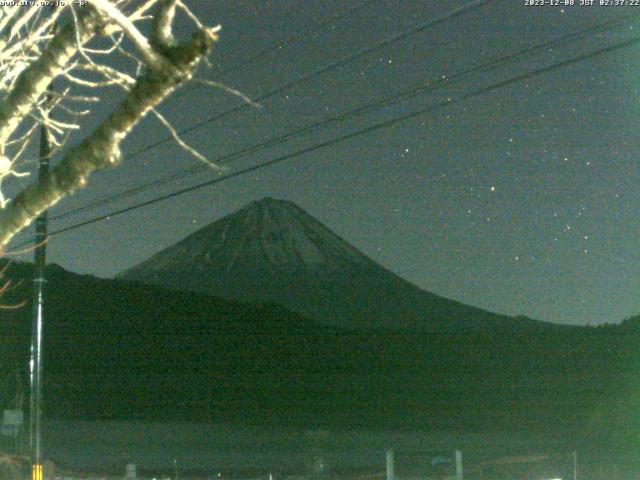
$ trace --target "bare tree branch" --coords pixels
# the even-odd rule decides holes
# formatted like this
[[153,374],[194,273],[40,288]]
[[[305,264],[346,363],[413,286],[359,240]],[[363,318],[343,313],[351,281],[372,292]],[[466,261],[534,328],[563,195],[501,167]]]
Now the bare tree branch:
[[0,105],[0,154],[4,153],[5,144],[23,119],[43,95],[53,79],[63,72],[66,65],[78,50],[77,35],[83,42],[91,38],[102,23],[100,15],[94,9],[84,9],[78,24],[80,30],[76,32],[76,26],[70,23],[60,34],[56,35],[47,48],[36,61],[23,70],[9,94]]
[[165,127],[167,129],[174,140],[178,145],[193,156],[213,169],[221,172],[225,170],[223,167],[221,167],[205,156],[182,139],[179,134],[166,117],[155,109],[151,111]]
[[89,0],[104,16],[110,19],[118,25],[129,38],[136,47],[143,60],[144,60],[148,67],[158,69],[164,68],[164,59],[154,51],[146,37],[136,28],[133,22],[108,0]]
[[[121,161],[120,146],[132,129],[151,111],[155,114],[182,148],[202,161],[215,166],[180,138],[169,120],[156,111],[156,107],[182,84],[192,80],[199,61],[204,61],[217,38],[218,28],[206,28],[182,0],[88,0],[88,5],[76,10],[69,2],[66,8],[59,7],[50,15],[44,15],[41,9],[0,7],[0,250],[7,245],[11,238],[44,211],[85,184],[94,171],[116,165]],[[113,85],[125,92],[122,101],[101,124],[74,146],[68,147],[63,157],[51,171],[9,200],[3,195],[2,181],[29,174],[26,161],[20,160],[30,143],[34,129],[41,125],[47,127],[53,146],[61,150],[74,132],[82,132],[82,119],[90,112],[89,105],[98,101]],[[190,41],[177,44],[173,37],[173,24],[178,8],[195,24],[196,32]],[[225,90],[250,102],[248,98],[230,87],[211,81],[203,81],[208,85]],[[152,18],[149,39],[138,29],[137,22]],[[68,24],[61,29],[53,28],[65,10]],[[55,78],[64,86],[56,93],[47,90]],[[134,61],[124,63],[110,61],[115,56]],[[152,6],[158,8],[154,17],[149,16]],[[81,108],[71,103],[80,102]],[[94,38],[102,40],[92,44]]]
[[[167,68],[158,69],[149,69],[139,78],[121,103],[105,121],[78,145],[70,148],[60,163],[46,176],[28,187],[13,199],[4,209],[0,210],[0,247],[5,246],[15,234],[24,228],[41,213],[56,203],[65,196],[86,185],[89,176],[96,170],[116,165],[121,159],[120,144],[136,124],[151,110],[174,91],[180,84],[191,79],[197,66],[213,46],[216,36],[217,29],[207,29],[197,33],[192,40],[167,49],[163,61]],[[69,61],[69,55],[64,60]]]

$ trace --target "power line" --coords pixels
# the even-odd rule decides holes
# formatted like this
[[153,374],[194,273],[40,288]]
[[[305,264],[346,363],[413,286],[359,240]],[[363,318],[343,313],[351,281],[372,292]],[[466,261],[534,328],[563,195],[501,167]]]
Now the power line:
[[[294,44],[303,41],[307,38],[340,21],[352,15],[366,6],[380,0],[364,0],[359,4],[317,24],[307,28],[300,32],[280,41],[276,45],[263,50],[243,61],[224,70],[217,74],[220,77],[225,76],[250,64],[255,62],[271,53],[281,50]],[[188,92],[192,92],[203,87],[201,83],[188,88],[177,91],[171,98],[172,100],[178,98]],[[60,153],[50,156],[51,160],[59,158],[65,154]],[[131,156],[137,156],[140,152],[136,152]],[[165,138],[162,143],[169,140]]]
[[531,71],[524,74],[483,87],[453,99],[447,100],[393,119],[378,123],[365,128],[335,138],[276,158],[266,162],[243,169],[228,175],[211,180],[186,188],[103,215],[69,226],[51,232],[50,236],[56,235],[70,231],[126,213],[206,187],[292,159],[369,133],[393,126],[397,124],[474,97],[486,94],[519,82],[545,74],[558,69],[616,51],[632,47],[640,43],[640,36],[548,66]]
[[[253,103],[259,103],[271,97],[347,64],[362,57],[419,33],[485,5],[496,0],[474,0],[443,15],[397,34],[368,47],[362,49],[342,59],[319,68],[310,73],[283,84],[258,97],[251,99]],[[208,124],[223,119],[229,115],[249,108],[249,103],[241,103],[235,107],[213,116],[201,123],[178,131],[178,136],[190,133]],[[131,159],[174,139],[170,134],[163,139],[148,145],[124,157],[124,159]]]
[[[380,0],[364,0],[359,4],[305,29],[287,38],[282,39],[273,46],[265,49],[250,57],[226,69],[217,74],[218,77],[223,77],[232,73],[260,60],[270,54],[291,46],[308,38],[320,32],[324,29],[352,15],[370,4]],[[183,89],[172,96],[172,100],[178,98],[187,92],[192,92],[203,87],[200,84],[187,89]]]
[[[484,73],[501,67],[523,56],[536,53],[551,46],[558,46],[570,41],[577,40],[595,32],[607,30],[613,27],[618,27],[640,19],[639,15],[633,15],[595,25],[582,30],[565,35],[561,37],[534,45],[506,55],[500,56],[481,64],[476,65],[444,78],[439,78],[368,104],[353,110],[329,117],[299,129],[272,138],[259,144],[217,158],[215,162],[221,164],[282,143],[292,138],[296,138],[336,122],[341,122],[370,112],[375,109],[395,103],[399,101],[435,90],[442,86],[458,83],[477,73]],[[90,203],[64,212],[51,219],[58,220],[120,200],[158,186],[164,185],[199,172],[207,170],[207,166],[200,165],[172,174]]]
[[[330,71],[338,68],[367,55],[411,36],[425,31],[433,27],[495,1],[496,0],[473,0],[466,4],[434,19],[423,23],[388,38],[371,46],[362,49],[342,59],[319,68],[308,74],[279,86],[265,94],[250,100],[254,103],[261,102],[271,97]],[[241,103],[235,107],[213,116],[203,122],[176,132],[180,136],[190,133],[208,124],[222,119],[229,115],[243,110],[249,107],[249,103]],[[174,136],[170,135],[163,139],[155,142],[123,157],[123,161],[134,158],[163,144],[174,140]],[[344,14],[353,13],[354,8]],[[434,48],[424,53],[430,53]]]
[[296,43],[304,40],[312,35],[318,33],[323,29],[332,25],[339,21],[352,15],[366,6],[378,0],[365,0],[357,5],[341,13],[339,13],[328,19],[306,29],[302,32],[294,35],[277,43],[276,45],[266,49],[231,67],[222,71],[219,75],[225,76],[249,64],[253,63],[274,52],[291,46]]
[[[369,47],[366,47],[351,55],[336,62],[323,66],[311,73],[284,84],[251,101],[257,103],[299,84],[303,83],[317,76],[339,67],[361,57],[413,35],[424,31],[430,28],[494,1],[495,0],[475,0],[434,19],[392,36]],[[184,135],[223,118],[232,113],[248,108],[248,104],[244,103],[226,111],[197,124],[179,131],[178,135]],[[171,135],[161,140],[148,145],[130,154],[124,156],[123,160],[131,159],[145,152],[153,149],[173,139]],[[54,218],[58,219],[71,214],[66,211]]]

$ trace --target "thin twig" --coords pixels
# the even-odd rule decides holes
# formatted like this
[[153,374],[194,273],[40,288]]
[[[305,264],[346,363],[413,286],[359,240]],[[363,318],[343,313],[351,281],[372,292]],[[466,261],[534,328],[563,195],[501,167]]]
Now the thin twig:
[[179,146],[199,160],[216,170],[220,172],[226,171],[226,169],[214,163],[184,141],[181,138],[176,130],[164,116],[154,108],[152,112],[168,130],[170,134]]
[[245,102],[254,108],[260,109],[263,107],[259,103],[255,102],[249,97],[238,90],[234,88],[228,86],[220,82],[206,79],[200,79],[196,78],[191,81],[201,84],[210,86],[214,88],[218,88],[224,91],[240,98]]

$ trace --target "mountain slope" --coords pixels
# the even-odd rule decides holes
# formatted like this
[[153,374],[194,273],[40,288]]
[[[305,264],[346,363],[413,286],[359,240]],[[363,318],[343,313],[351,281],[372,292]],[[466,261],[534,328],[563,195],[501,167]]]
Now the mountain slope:
[[118,275],[119,279],[200,292],[242,301],[261,302],[268,301],[280,304],[291,310],[324,323],[349,328],[403,328],[419,330],[510,328],[515,329],[545,328],[546,324],[521,317],[515,318],[494,314],[423,291],[374,262],[293,203],[265,197],[198,231],[140,264]]
[[[52,265],[47,271],[44,341],[45,415],[65,418],[178,419],[289,424],[383,427],[492,429],[507,428],[570,428],[588,423],[599,403],[608,416],[613,391],[616,399],[637,399],[626,392],[626,378],[638,378],[638,335],[615,326],[604,330],[582,327],[519,332],[504,331],[445,333],[369,330],[359,331],[323,326],[274,305],[245,305],[195,293],[77,275]],[[31,309],[28,304],[17,310],[0,310],[0,404],[8,406],[14,397],[15,372],[20,370],[26,387]],[[17,286],[1,299],[5,305],[31,299],[30,265],[14,264],[7,273]]]

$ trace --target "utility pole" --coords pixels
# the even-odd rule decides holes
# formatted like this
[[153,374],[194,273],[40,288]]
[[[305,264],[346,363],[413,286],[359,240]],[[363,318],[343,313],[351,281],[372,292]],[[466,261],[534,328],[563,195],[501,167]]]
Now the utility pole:
[[[42,353],[43,337],[45,280],[47,226],[47,210],[36,219],[35,226],[35,251],[33,277],[33,305],[31,339],[30,362],[30,452],[32,471],[31,480],[43,480],[42,449],[41,436],[42,400]],[[51,153],[51,144],[47,125],[42,125],[40,131],[40,142],[38,178],[43,179],[49,172],[49,164]],[[51,96],[49,94],[47,98],[47,104]],[[50,91],[54,85],[50,85]]]
[[[42,456],[41,428],[42,412],[42,371],[43,355],[42,350],[43,340],[44,307],[47,228],[48,212],[44,211],[35,221],[35,249],[33,279],[33,301],[30,364],[30,433],[29,437],[31,468],[31,480],[44,480]],[[50,160],[52,149],[49,128],[44,122],[40,129],[38,179],[41,180],[49,174]],[[54,89],[53,80],[49,85],[44,104],[45,112],[48,108],[52,108],[52,93]],[[47,116],[51,114],[51,110],[43,115],[46,121]],[[54,11],[56,6],[52,5],[51,15]],[[53,29],[57,31],[57,24],[54,24]]]
[[386,452],[386,465],[387,469],[386,480],[395,480],[394,463],[394,453],[393,449],[388,449]]

